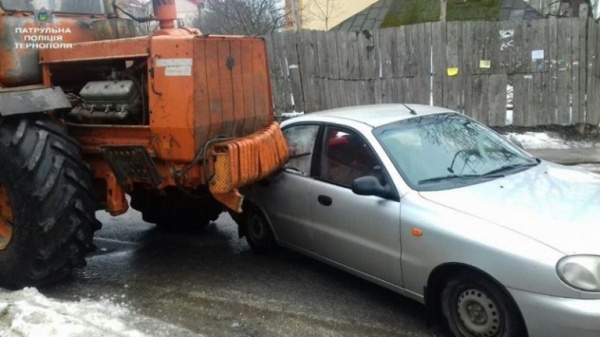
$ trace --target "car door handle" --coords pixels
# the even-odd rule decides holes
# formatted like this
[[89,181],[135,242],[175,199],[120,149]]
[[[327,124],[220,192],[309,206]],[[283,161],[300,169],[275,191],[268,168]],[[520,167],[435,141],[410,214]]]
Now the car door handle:
[[319,195],[318,197],[318,201],[321,205],[328,206],[332,205],[332,198],[328,196],[323,195]]

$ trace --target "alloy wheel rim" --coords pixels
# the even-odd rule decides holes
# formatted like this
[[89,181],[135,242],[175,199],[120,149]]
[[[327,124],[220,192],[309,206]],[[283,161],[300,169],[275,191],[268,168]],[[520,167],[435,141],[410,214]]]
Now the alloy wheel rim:
[[458,316],[464,327],[470,333],[474,336],[483,337],[490,337],[497,336],[501,329],[501,316],[497,304],[483,291],[476,289],[468,289],[459,294],[457,301],[457,310]]
[[10,242],[12,238],[13,234],[13,214],[7,192],[4,186],[0,185],[0,251],[5,250]]

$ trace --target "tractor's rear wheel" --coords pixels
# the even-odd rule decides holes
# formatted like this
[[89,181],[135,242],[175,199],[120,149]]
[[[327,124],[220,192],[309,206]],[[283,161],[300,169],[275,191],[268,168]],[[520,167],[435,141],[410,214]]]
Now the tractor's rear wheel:
[[92,240],[94,231],[100,228],[100,223],[94,218],[95,204],[91,184],[91,172],[81,158],[77,142],[68,136],[60,125],[46,116],[30,116],[23,118],[0,118],[0,285],[12,288],[41,285],[69,275],[73,267],[81,267],[85,265],[84,255],[93,247]]
[[9,243],[12,238],[12,226],[14,219],[12,210],[6,189],[0,185],[0,251],[6,249]]
[[143,189],[135,189],[131,196],[131,206],[142,213],[143,220],[147,222],[156,224],[157,228],[164,231],[190,233],[196,232],[206,226],[212,221],[216,220],[224,208],[206,192],[195,197],[187,195],[175,188],[166,188],[161,194],[154,191],[147,191]]

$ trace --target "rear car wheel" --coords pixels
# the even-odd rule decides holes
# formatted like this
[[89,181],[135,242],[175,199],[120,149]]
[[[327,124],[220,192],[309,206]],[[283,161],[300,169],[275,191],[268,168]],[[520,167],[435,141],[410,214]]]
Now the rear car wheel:
[[274,235],[266,218],[255,208],[250,208],[244,219],[244,224],[245,228],[244,232],[248,243],[253,250],[260,253],[269,253],[277,250],[277,246]]
[[449,281],[442,293],[441,301],[442,311],[450,331],[457,337],[504,337],[523,336],[527,335],[518,309],[508,294],[496,284],[477,274],[465,273],[456,276]]
[[81,158],[78,145],[75,140],[66,135],[65,130],[59,124],[45,116],[44,117],[8,118],[0,119],[0,284],[6,287],[15,288],[45,284],[69,275],[73,267],[81,267],[85,265],[84,255],[93,248],[92,235],[101,226],[94,216],[96,202],[93,195],[90,170]]

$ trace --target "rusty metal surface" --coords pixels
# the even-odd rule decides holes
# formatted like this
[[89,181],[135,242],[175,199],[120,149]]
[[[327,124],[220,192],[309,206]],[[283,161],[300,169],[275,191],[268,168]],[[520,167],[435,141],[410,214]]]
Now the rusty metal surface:
[[12,238],[13,234],[13,211],[8,194],[5,188],[0,184],[0,251],[5,250]]
[[23,35],[17,33],[15,29],[23,27],[28,23],[33,23],[33,19],[29,17],[0,16],[0,86],[10,87],[11,86],[36,84],[41,83],[42,78],[41,69],[38,63],[38,54],[37,50],[31,49],[21,49],[17,48],[17,43],[23,43]]
[[[54,17],[53,22],[42,25],[36,23],[31,16],[15,14],[10,16],[0,15],[0,86],[6,87],[38,84],[42,83],[42,72],[39,63],[39,52],[47,49],[40,49],[39,44],[50,44],[52,48],[57,47],[62,48],[57,50],[69,51],[71,43],[93,40],[92,27],[92,19],[76,17]],[[63,33],[55,33],[43,31],[35,31],[35,29],[63,30]]]
[[152,134],[150,128],[146,126],[99,125],[89,125],[67,124],[69,133],[73,137],[77,139],[81,145],[84,154],[100,154],[102,146],[142,146],[148,150],[151,156],[155,156],[152,147]]
[[113,172],[107,172],[106,179],[107,187],[106,194],[106,198],[107,204],[106,211],[110,213],[113,216],[117,216],[125,213],[129,209],[129,205],[127,199],[126,201],[125,192]]
[[14,91],[0,91],[0,115],[4,116],[53,110],[57,109],[70,108],[71,104],[60,87],[55,87],[51,88],[44,88],[28,90]]
[[116,18],[110,18],[112,19],[94,21],[93,26],[94,37],[96,41],[107,40],[119,39],[126,38],[130,38],[139,36],[138,30],[133,20],[128,19]]
[[[192,72],[193,36],[188,34],[187,36],[154,36],[151,41],[151,57],[149,61],[148,92],[150,116],[149,123],[155,140],[154,144],[157,155],[160,159],[188,162],[192,161],[203,144],[196,143],[194,139],[194,127],[196,119],[204,118],[206,111],[194,111],[193,98],[195,84]],[[218,87],[218,81],[210,85]]]
[[40,51],[40,61],[42,64],[51,63],[61,63],[81,61],[120,59],[143,57],[148,56],[149,37],[137,37],[134,38],[76,43],[69,49],[48,49]]
[[[239,37],[206,37],[190,33],[186,35],[165,35],[152,37],[149,64],[149,77],[148,90],[150,117],[150,126],[155,137],[157,157],[166,160],[191,161],[205,144],[220,135],[233,138],[246,136],[268,125],[273,119],[273,113],[265,41],[259,38]],[[171,30],[182,34],[183,30]]]
[[208,140],[223,134],[235,137],[241,137],[247,135],[268,125],[273,119],[273,112],[269,74],[265,43],[263,39],[246,37],[231,37],[218,36],[214,37],[195,37],[194,42],[194,85],[195,135],[197,144],[202,144]]
[[170,29],[175,28],[174,20],[178,19],[177,18],[177,14],[176,5],[174,0],[153,0],[152,3],[154,11],[154,17],[159,21],[159,25],[161,29]]
[[278,123],[274,122],[267,127],[245,137],[238,138],[214,145],[210,150],[211,155],[215,158],[212,177],[209,183],[209,188],[214,197],[230,209],[237,212],[241,212],[242,196],[238,193],[237,189],[266,177],[274,172],[286,163],[289,157],[287,144]]
[[124,187],[133,182],[139,182],[147,184],[155,188],[159,186],[161,179],[154,163],[146,150],[143,146],[103,146],[101,150],[106,160],[110,165],[120,185]]

